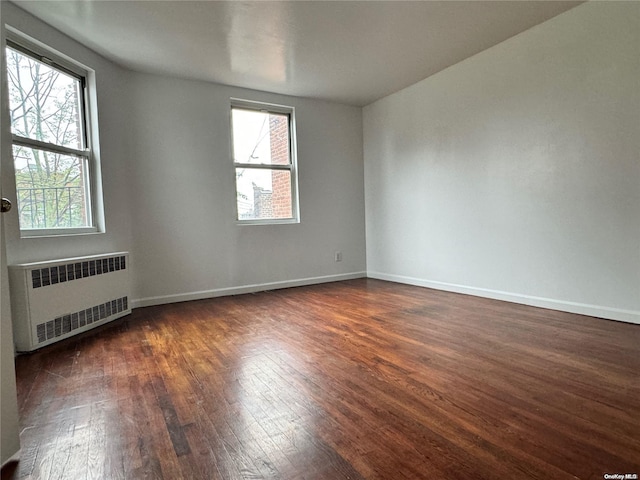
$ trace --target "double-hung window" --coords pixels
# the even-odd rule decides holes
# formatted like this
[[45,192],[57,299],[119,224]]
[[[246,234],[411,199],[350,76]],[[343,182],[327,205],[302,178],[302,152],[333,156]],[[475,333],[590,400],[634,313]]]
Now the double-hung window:
[[232,154],[235,170],[237,219],[239,223],[259,224],[264,223],[298,223],[297,185],[295,143],[294,112],[293,108],[231,99]]
[[17,203],[21,235],[26,236],[96,232],[93,191],[93,177],[96,169],[94,152],[92,148],[87,79],[88,71],[54,53],[15,36],[9,36],[6,48],[6,60],[7,76]]

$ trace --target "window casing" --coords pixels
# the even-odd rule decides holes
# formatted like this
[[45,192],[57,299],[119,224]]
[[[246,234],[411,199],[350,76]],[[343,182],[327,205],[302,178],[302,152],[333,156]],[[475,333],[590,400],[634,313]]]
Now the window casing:
[[93,147],[88,78],[90,71],[69,61],[62,56],[9,31],[5,50],[13,151],[17,206],[21,235],[22,237],[93,233],[99,231],[96,219],[96,195],[97,157]]
[[239,224],[256,224],[299,223],[297,185],[294,108],[290,107],[231,99],[231,133],[232,156],[235,172],[236,200],[236,219]]

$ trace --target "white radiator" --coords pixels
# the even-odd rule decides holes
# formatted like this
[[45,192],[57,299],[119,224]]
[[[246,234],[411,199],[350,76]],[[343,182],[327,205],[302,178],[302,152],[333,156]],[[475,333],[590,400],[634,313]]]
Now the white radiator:
[[92,328],[131,313],[130,300],[129,257],[127,251],[107,254],[9,266],[11,297],[15,344],[18,351],[31,351]]

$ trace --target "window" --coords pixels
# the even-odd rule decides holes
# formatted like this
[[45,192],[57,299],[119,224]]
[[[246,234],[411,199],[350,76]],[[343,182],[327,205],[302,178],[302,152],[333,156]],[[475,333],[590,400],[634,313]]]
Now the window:
[[7,40],[6,55],[7,75],[17,202],[20,227],[23,236],[33,236],[93,232],[97,231],[95,224],[92,197],[92,177],[95,173],[95,153],[92,149],[88,110],[87,71],[19,37],[13,35]]
[[235,169],[237,220],[242,223],[298,223],[296,160],[295,151],[294,112],[292,108],[231,99],[232,152]]

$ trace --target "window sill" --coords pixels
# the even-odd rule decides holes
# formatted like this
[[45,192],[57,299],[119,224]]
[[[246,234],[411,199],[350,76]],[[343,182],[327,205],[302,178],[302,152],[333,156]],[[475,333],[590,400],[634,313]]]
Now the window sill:
[[95,227],[84,227],[80,228],[70,228],[48,229],[24,229],[20,230],[20,238],[50,238],[74,236],[91,235],[103,233]]
[[296,218],[289,219],[273,219],[251,220],[236,220],[236,225],[242,226],[247,225],[269,225],[292,224],[299,224],[300,220]]

